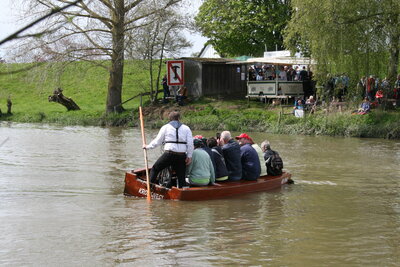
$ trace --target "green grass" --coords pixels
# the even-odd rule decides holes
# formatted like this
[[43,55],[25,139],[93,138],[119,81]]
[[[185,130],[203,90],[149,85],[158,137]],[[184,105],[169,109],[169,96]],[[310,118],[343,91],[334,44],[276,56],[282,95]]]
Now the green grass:
[[[3,115],[0,120],[20,122],[30,122],[53,123],[65,125],[131,126],[138,126],[137,108],[140,100],[136,99],[123,105],[126,111],[120,114],[105,114],[105,107],[108,78],[108,70],[87,62],[71,62],[69,63],[47,63],[40,67],[24,72],[8,75],[0,75],[0,108],[4,113],[7,109],[6,99],[10,95],[13,103],[11,116]],[[207,130],[256,131],[286,134],[321,135],[356,137],[400,138],[400,113],[396,111],[389,111],[373,110],[369,115],[351,115],[351,110],[355,108],[350,105],[347,111],[326,114],[321,108],[317,113],[302,119],[289,115],[280,115],[281,107],[269,107],[259,101],[235,100],[219,100],[208,98],[201,98],[183,107],[179,107],[174,103],[147,106],[145,110],[147,127],[158,128],[165,122],[162,115],[173,109],[180,109],[183,115],[183,121],[189,125],[193,130]],[[122,97],[123,101],[142,92],[146,91],[149,78],[148,72],[143,67],[143,61],[126,61]],[[58,87],[63,88],[64,95],[71,98],[80,106],[81,110],[77,111],[68,111],[60,103],[48,102],[47,98]],[[25,67],[29,64],[0,64],[0,72],[12,71],[18,68]],[[285,107],[282,112],[287,114],[292,111],[292,107]]]

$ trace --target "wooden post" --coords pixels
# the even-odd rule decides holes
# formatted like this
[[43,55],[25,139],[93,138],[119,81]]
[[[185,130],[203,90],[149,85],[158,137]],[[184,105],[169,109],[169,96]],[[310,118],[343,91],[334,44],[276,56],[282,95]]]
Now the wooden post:
[[[151,195],[150,182],[148,166],[147,154],[147,150],[145,149],[143,149],[144,154],[145,166],[146,173],[147,191],[147,200],[150,201],[151,201]],[[142,112],[142,108],[143,107],[139,106],[139,111],[141,128],[142,142],[144,147],[146,144],[146,140],[144,130],[144,122]]]

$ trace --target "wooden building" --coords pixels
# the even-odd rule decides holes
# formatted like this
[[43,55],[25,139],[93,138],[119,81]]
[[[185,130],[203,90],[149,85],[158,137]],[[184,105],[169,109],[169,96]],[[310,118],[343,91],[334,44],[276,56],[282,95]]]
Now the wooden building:
[[236,61],[232,59],[220,58],[181,58],[184,62],[184,81],[186,88],[187,86],[189,96],[196,97],[194,98],[203,96],[210,97],[234,98],[243,99],[247,94],[247,74],[246,65],[241,63],[235,64],[227,64]]

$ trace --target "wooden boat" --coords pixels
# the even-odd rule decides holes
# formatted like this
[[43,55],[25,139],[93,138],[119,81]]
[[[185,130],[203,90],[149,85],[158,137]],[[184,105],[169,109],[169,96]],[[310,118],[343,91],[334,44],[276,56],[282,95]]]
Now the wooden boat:
[[[184,200],[189,201],[206,200],[230,197],[247,193],[258,192],[279,188],[284,184],[293,183],[290,173],[285,172],[279,176],[262,176],[256,181],[248,181],[242,180],[235,182],[222,182],[215,185],[200,187],[178,188],[176,187],[168,188],[155,184],[151,184],[151,199],[161,199]],[[147,189],[145,169],[139,169],[129,172],[127,172],[125,176],[125,185],[124,194],[128,196],[147,197]]]

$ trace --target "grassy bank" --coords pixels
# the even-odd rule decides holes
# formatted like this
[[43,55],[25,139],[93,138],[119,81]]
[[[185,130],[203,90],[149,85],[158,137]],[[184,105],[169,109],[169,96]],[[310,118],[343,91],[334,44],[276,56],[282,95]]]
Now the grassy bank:
[[[4,121],[39,123],[55,123],[63,125],[129,126],[137,126],[138,122],[137,108],[139,103],[139,99],[128,102],[123,107],[128,110],[121,114],[104,114],[108,79],[108,72],[104,69],[85,62],[76,62],[68,64],[48,64],[30,71],[9,75],[0,75],[0,110],[6,112],[6,100],[9,95],[13,102],[12,111],[14,115],[0,117]],[[289,115],[291,111],[291,107],[269,107],[257,101],[251,101],[249,106],[247,100],[229,100],[201,99],[196,101],[192,100],[187,106],[179,107],[174,103],[148,106],[144,109],[147,127],[157,128],[165,122],[166,114],[173,109],[180,109],[183,115],[183,121],[196,130],[207,130],[258,131],[271,133],[292,134],[321,135],[359,137],[400,138],[400,113],[396,111],[385,111],[375,110],[367,115],[351,115],[351,110],[357,107],[351,105],[341,112],[326,112],[322,107],[314,114],[302,119]],[[123,101],[133,96],[145,91],[148,74],[144,69],[141,61],[131,61],[126,63],[124,80]],[[48,101],[47,97],[58,87],[64,88],[64,95],[71,98],[80,106],[81,110],[68,112],[62,105]],[[1,63],[0,68],[2,72],[12,70],[20,66]]]

